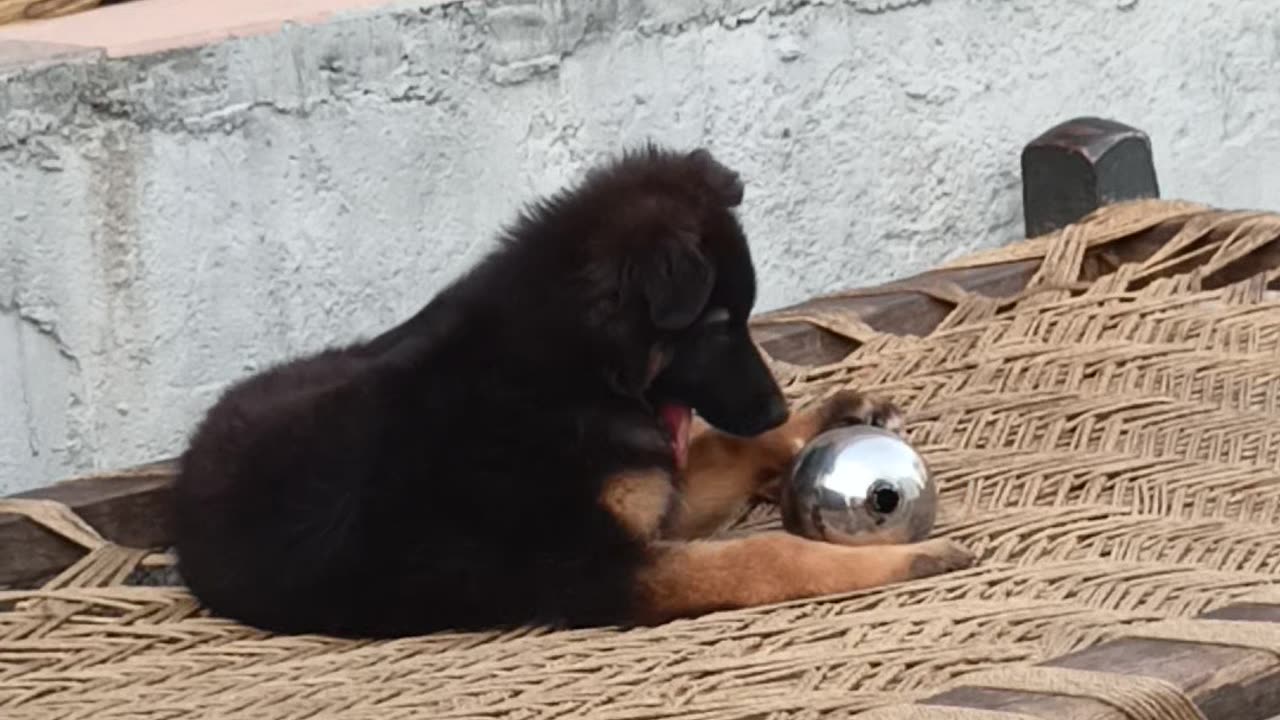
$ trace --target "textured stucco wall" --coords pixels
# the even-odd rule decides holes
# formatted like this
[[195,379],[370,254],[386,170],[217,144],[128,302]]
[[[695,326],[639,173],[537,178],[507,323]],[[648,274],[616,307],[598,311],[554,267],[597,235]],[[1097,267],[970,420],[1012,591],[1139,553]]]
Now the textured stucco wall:
[[192,423],[227,382],[277,359],[375,330],[404,316],[484,251],[496,226],[535,193],[553,189],[601,154],[649,137],[680,145],[707,144],[745,174],[749,184],[744,216],[762,276],[762,308],[775,307],[820,291],[912,273],[968,249],[1005,242],[1021,234],[1017,155],[1022,143],[1058,120],[1095,113],[1135,124],[1152,133],[1165,194],[1230,205],[1275,207],[1280,193],[1280,4],[1272,0],[1157,2],[1150,0],[832,0],[828,2],[732,0],[548,0],[398,7],[198,49],[110,61],[83,59],[5,70],[0,98],[0,493],[40,484],[71,472],[147,460],[178,450]]

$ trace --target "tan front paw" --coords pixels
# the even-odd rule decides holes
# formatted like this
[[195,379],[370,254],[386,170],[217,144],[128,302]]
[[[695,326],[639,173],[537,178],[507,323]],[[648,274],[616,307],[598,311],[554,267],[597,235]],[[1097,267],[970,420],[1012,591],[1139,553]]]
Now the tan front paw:
[[969,549],[954,541],[947,539],[934,539],[910,545],[911,557],[908,571],[909,579],[921,579],[968,568],[974,565],[976,557]]
[[873,425],[901,435],[903,428],[903,418],[901,410],[891,402],[882,398],[850,390],[844,390],[825,401],[818,408],[820,431],[854,425]]

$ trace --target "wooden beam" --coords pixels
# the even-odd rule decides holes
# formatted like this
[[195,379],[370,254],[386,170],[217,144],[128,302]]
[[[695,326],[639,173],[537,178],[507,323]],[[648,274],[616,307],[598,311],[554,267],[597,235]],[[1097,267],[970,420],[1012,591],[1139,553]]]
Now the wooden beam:
[[[845,297],[835,296],[815,299],[781,311],[787,313],[832,311],[857,317],[878,331],[903,335],[926,335],[941,322],[952,309],[948,304],[919,291],[895,289],[904,283],[900,281],[882,286],[868,293]],[[839,361],[856,347],[852,341],[805,323],[764,324],[752,330],[757,341],[772,358],[799,365],[815,365]],[[994,297],[1012,295],[1024,288],[1038,267],[1038,261],[1022,261],[987,267],[930,272],[908,279],[907,283],[949,282],[969,291]]]
[[[821,297],[778,312],[789,314],[797,312],[833,312],[855,316],[874,329],[885,333],[924,336],[933,330],[951,310],[951,305],[910,287],[935,283],[948,283],[970,292],[993,298],[1013,296],[1024,289],[1040,265],[1037,259],[980,267],[933,271],[850,295]],[[761,325],[752,330],[758,343],[772,358],[799,365],[815,365],[839,361],[855,348],[855,342],[802,322]],[[1178,230],[1175,224],[1166,224],[1089,251],[1085,256],[1086,280],[1104,275],[1120,264],[1141,261],[1158,250]]]
[[[166,547],[172,540],[169,506],[170,488],[176,466],[173,460],[169,460],[112,473],[81,477],[12,496],[16,499],[40,499],[57,501],[68,506],[107,539],[129,547],[150,548]],[[0,513],[0,587],[32,582],[57,573],[77,561],[84,553],[84,549],[21,515]]]
[[[1041,663],[1045,667],[1071,668],[1162,679],[1181,690],[1212,720],[1265,720],[1280,710],[1280,658],[1272,652],[1221,645],[1137,638],[1121,638]],[[924,699],[920,704],[950,706],[1018,713],[1039,717],[1067,720],[1127,720],[1126,716],[1115,708],[1097,700],[1074,697],[972,687],[961,687]],[[1280,607],[1254,604],[1237,604],[1204,614],[1202,618],[1267,623],[1280,622]]]

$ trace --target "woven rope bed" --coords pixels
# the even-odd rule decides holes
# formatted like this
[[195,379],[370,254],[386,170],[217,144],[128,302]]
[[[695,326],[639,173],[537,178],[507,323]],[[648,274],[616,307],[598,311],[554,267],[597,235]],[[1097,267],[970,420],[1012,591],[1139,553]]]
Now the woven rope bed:
[[[165,555],[108,544],[62,504],[29,500],[0,500],[0,512],[21,513],[90,550],[80,562],[36,589],[0,591],[0,718],[133,718],[628,718],[848,717],[1009,719],[1034,715],[1009,702],[1002,713],[921,701],[956,687],[1086,698],[1134,719],[1202,717],[1183,689],[1159,678],[1040,663],[1123,636],[1214,644],[1280,654],[1280,624],[1190,618],[1236,602],[1280,603],[1280,292],[1280,215],[1224,212],[1185,203],[1147,201],[1107,207],[1055,234],[956,261],[953,268],[1039,260],[1027,290],[1009,298],[988,298],[927,277],[910,288],[953,308],[930,335],[913,338],[875,330],[857,316],[830,310],[831,303],[762,317],[758,327],[806,322],[841,336],[857,349],[838,362],[814,367],[774,363],[791,399],[802,406],[848,385],[889,394],[909,412],[909,433],[940,479],[942,513],[938,532],[967,542],[982,558],[972,570],[855,595],[717,615],[642,630],[440,635],[389,642],[350,642],[317,637],[273,637],[204,615],[182,588],[133,584],[144,566],[164,565]],[[778,525],[772,507],[758,507],[729,533]],[[1147,250],[1109,252],[1141,236]]]

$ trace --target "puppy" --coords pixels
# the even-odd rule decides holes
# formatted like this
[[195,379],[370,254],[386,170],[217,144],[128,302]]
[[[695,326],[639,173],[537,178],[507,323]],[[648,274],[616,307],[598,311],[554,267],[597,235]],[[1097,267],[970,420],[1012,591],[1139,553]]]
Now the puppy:
[[175,492],[179,569],[194,595],[213,613],[276,632],[387,638],[439,630],[507,627],[531,623],[570,626],[658,623],[679,617],[866,588],[968,566],[972,556],[949,540],[852,549],[776,532],[725,540],[698,540],[722,526],[787,465],[800,447],[824,428],[856,422],[898,427],[893,406],[849,391],[794,417],[747,332],[756,290],[752,259],[734,210],[744,196],[740,178],[702,149],[687,154],[647,146],[590,171],[577,187],[530,206],[502,236],[495,251],[405,322],[377,337],[278,366],[232,386],[200,422],[183,456]]

